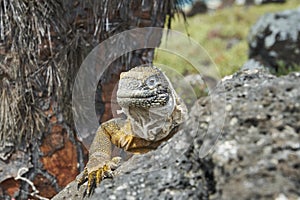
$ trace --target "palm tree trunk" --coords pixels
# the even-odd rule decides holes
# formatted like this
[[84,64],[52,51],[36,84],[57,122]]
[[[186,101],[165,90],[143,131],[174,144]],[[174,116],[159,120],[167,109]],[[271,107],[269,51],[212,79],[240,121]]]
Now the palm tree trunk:
[[[164,27],[165,23],[170,27],[170,21],[174,14],[180,10],[175,0],[160,1],[156,0],[93,0],[89,1],[81,0],[74,1],[68,0],[0,0],[0,159],[0,199],[20,198],[25,199],[40,196],[51,198],[73,179],[82,170],[87,159],[87,151],[76,136],[72,114],[71,100],[73,83],[80,65],[89,52],[102,41],[115,34],[138,27]],[[111,111],[110,98],[121,71],[127,70],[139,64],[152,62],[154,49],[144,49],[131,52],[113,62],[106,71],[100,80],[97,91],[96,108],[100,123],[112,118]]]

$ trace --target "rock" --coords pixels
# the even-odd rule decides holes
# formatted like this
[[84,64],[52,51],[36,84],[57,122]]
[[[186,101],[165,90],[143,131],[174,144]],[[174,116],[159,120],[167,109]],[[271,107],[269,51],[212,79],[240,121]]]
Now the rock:
[[255,4],[260,4],[275,3],[284,3],[287,1],[285,0],[255,0]]
[[[227,91],[232,91],[226,93],[228,99],[227,104],[232,106],[231,111],[227,113],[228,117],[226,120],[221,141],[215,146],[215,150],[212,155],[214,166],[214,174],[216,185],[216,192],[213,199],[274,199],[279,198],[283,195],[290,199],[296,199],[300,197],[300,193],[298,189],[300,182],[300,172],[299,168],[300,160],[300,102],[299,104],[300,92],[299,84],[300,78],[300,73],[293,73],[287,76],[279,78],[274,77],[259,70],[252,70],[235,74],[232,79],[224,82],[225,87]],[[231,120],[235,120],[235,124],[230,124]]]
[[184,101],[187,107],[190,109],[193,105],[196,100],[197,99],[204,96],[207,96],[208,91],[207,88],[207,81],[214,81],[209,79],[211,77],[203,77],[199,74],[191,74],[186,76],[182,79],[177,79],[177,82],[173,81],[174,88],[175,88],[177,92]]
[[284,3],[287,1],[285,0],[235,0],[235,3],[238,5],[250,5],[254,4],[258,5],[262,4],[275,3]]
[[[210,97],[203,97],[196,102],[190,113],[190,117],[183,128],[172,138],[156,150],[143,155],[135,155],[119,168],[114,179],[105,179],[92,195],[91,199],[283,199],[295,199],[300,198],[299,188],[300,184],[300,143],[300,89],[299,85],[300,73],[293,73],[287,76],[277,77],[269,74],[262,70],[244,70],[224,79],[217,87],[215,91],[219,95],[226,94],[226,104],[224,109],[216,109],[220,116],[225,109],[227,115],[223,129],[223,134],[219,136],[219,140],[216,145],[212,144],[214,151],[204,158],[200,154],[200,149],[206,142],[203,138],[209,124],[215,122],[211,116]],[[75,181],[52,199],[81,199],[84,187],[78,190]],[[215,137],[210,135],[204,138],[208,140]],[[217,130],[214,125],[212,130]]]
[[206,3],[203,1],[197,1],[193,2],[193,3],[190,10],[186,13],[186,16],[189,17],[195,16],[197,14],[206,13],[208,10]]
[[270,13],[266,14],[258,20],[256,24],[252,27],[249,34],[248,41],[250,49],[249,56],[250,59],[254,59],[259,62],[266,67],[273,73],[278,74],[286,74],[291,71],[300,70],[300,8],[293,10],[287,10],[282,12],[274,13]]
[[245,63],[244,64],[241,69],[244,70],[249,70],[260,69],[264,69],[264,66],[259,62],[254,59],[250,59]]

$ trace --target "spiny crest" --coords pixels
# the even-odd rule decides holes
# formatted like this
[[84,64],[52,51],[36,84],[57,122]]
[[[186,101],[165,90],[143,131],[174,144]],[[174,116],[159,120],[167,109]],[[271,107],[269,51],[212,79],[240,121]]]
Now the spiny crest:
[[142,80],[148,79],[150,75],[151,76],[156,75],[160,77],[164,77],[162,71],[156,67],[154,66],[146,65],[142,65],[144,66],[140,66],[133,68],[127,72],[125,72],[121,73],[120,78],[121,79],[132,78]]

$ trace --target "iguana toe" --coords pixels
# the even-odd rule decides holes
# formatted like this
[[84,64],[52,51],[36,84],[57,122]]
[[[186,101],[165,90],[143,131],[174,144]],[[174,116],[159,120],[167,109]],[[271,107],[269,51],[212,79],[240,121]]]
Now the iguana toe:
[[121,157],[113,157],[111,161],[107,161],[103,166],[95,169],[95,168],[90,169],[86,167],[83,172],[82,176],[77,179],[78,185],[79,188],[87,179],[87,186],[86,191],[85,191],[88,196],[92,193],[93,193],[97,185],[98,186],[104,178],[113,177],[113,170],[114,170],[119,166],[121,161]]
[[88,171],[86,167],[84,170],[85,171],[83,171],[81,176],[76,179],[78,185],[78,189],[84,182],[86,182],[88,174]]

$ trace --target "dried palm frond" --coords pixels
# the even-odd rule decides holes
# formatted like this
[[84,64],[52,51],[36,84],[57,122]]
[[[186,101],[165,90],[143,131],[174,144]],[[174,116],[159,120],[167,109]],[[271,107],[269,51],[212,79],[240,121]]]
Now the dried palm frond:
[[0,134],[1,142],[10,141],[18,142],[22,138],[28,139],[35,134],[41,134],[42,129],[45,125],[46,118],[42,109],[42,101],[57,92],[59,78],[56,67],[48,64],[52,62],[55,52],[52,37],[59,35],[64,31],[65,23],[62,19],[63,12],[59,1],[54,0],[50,1],[28,0],[0,0],[0,59],[1,63],[0,68],[5,77],[0,76],[1,110],[0,124],[1,129]]

